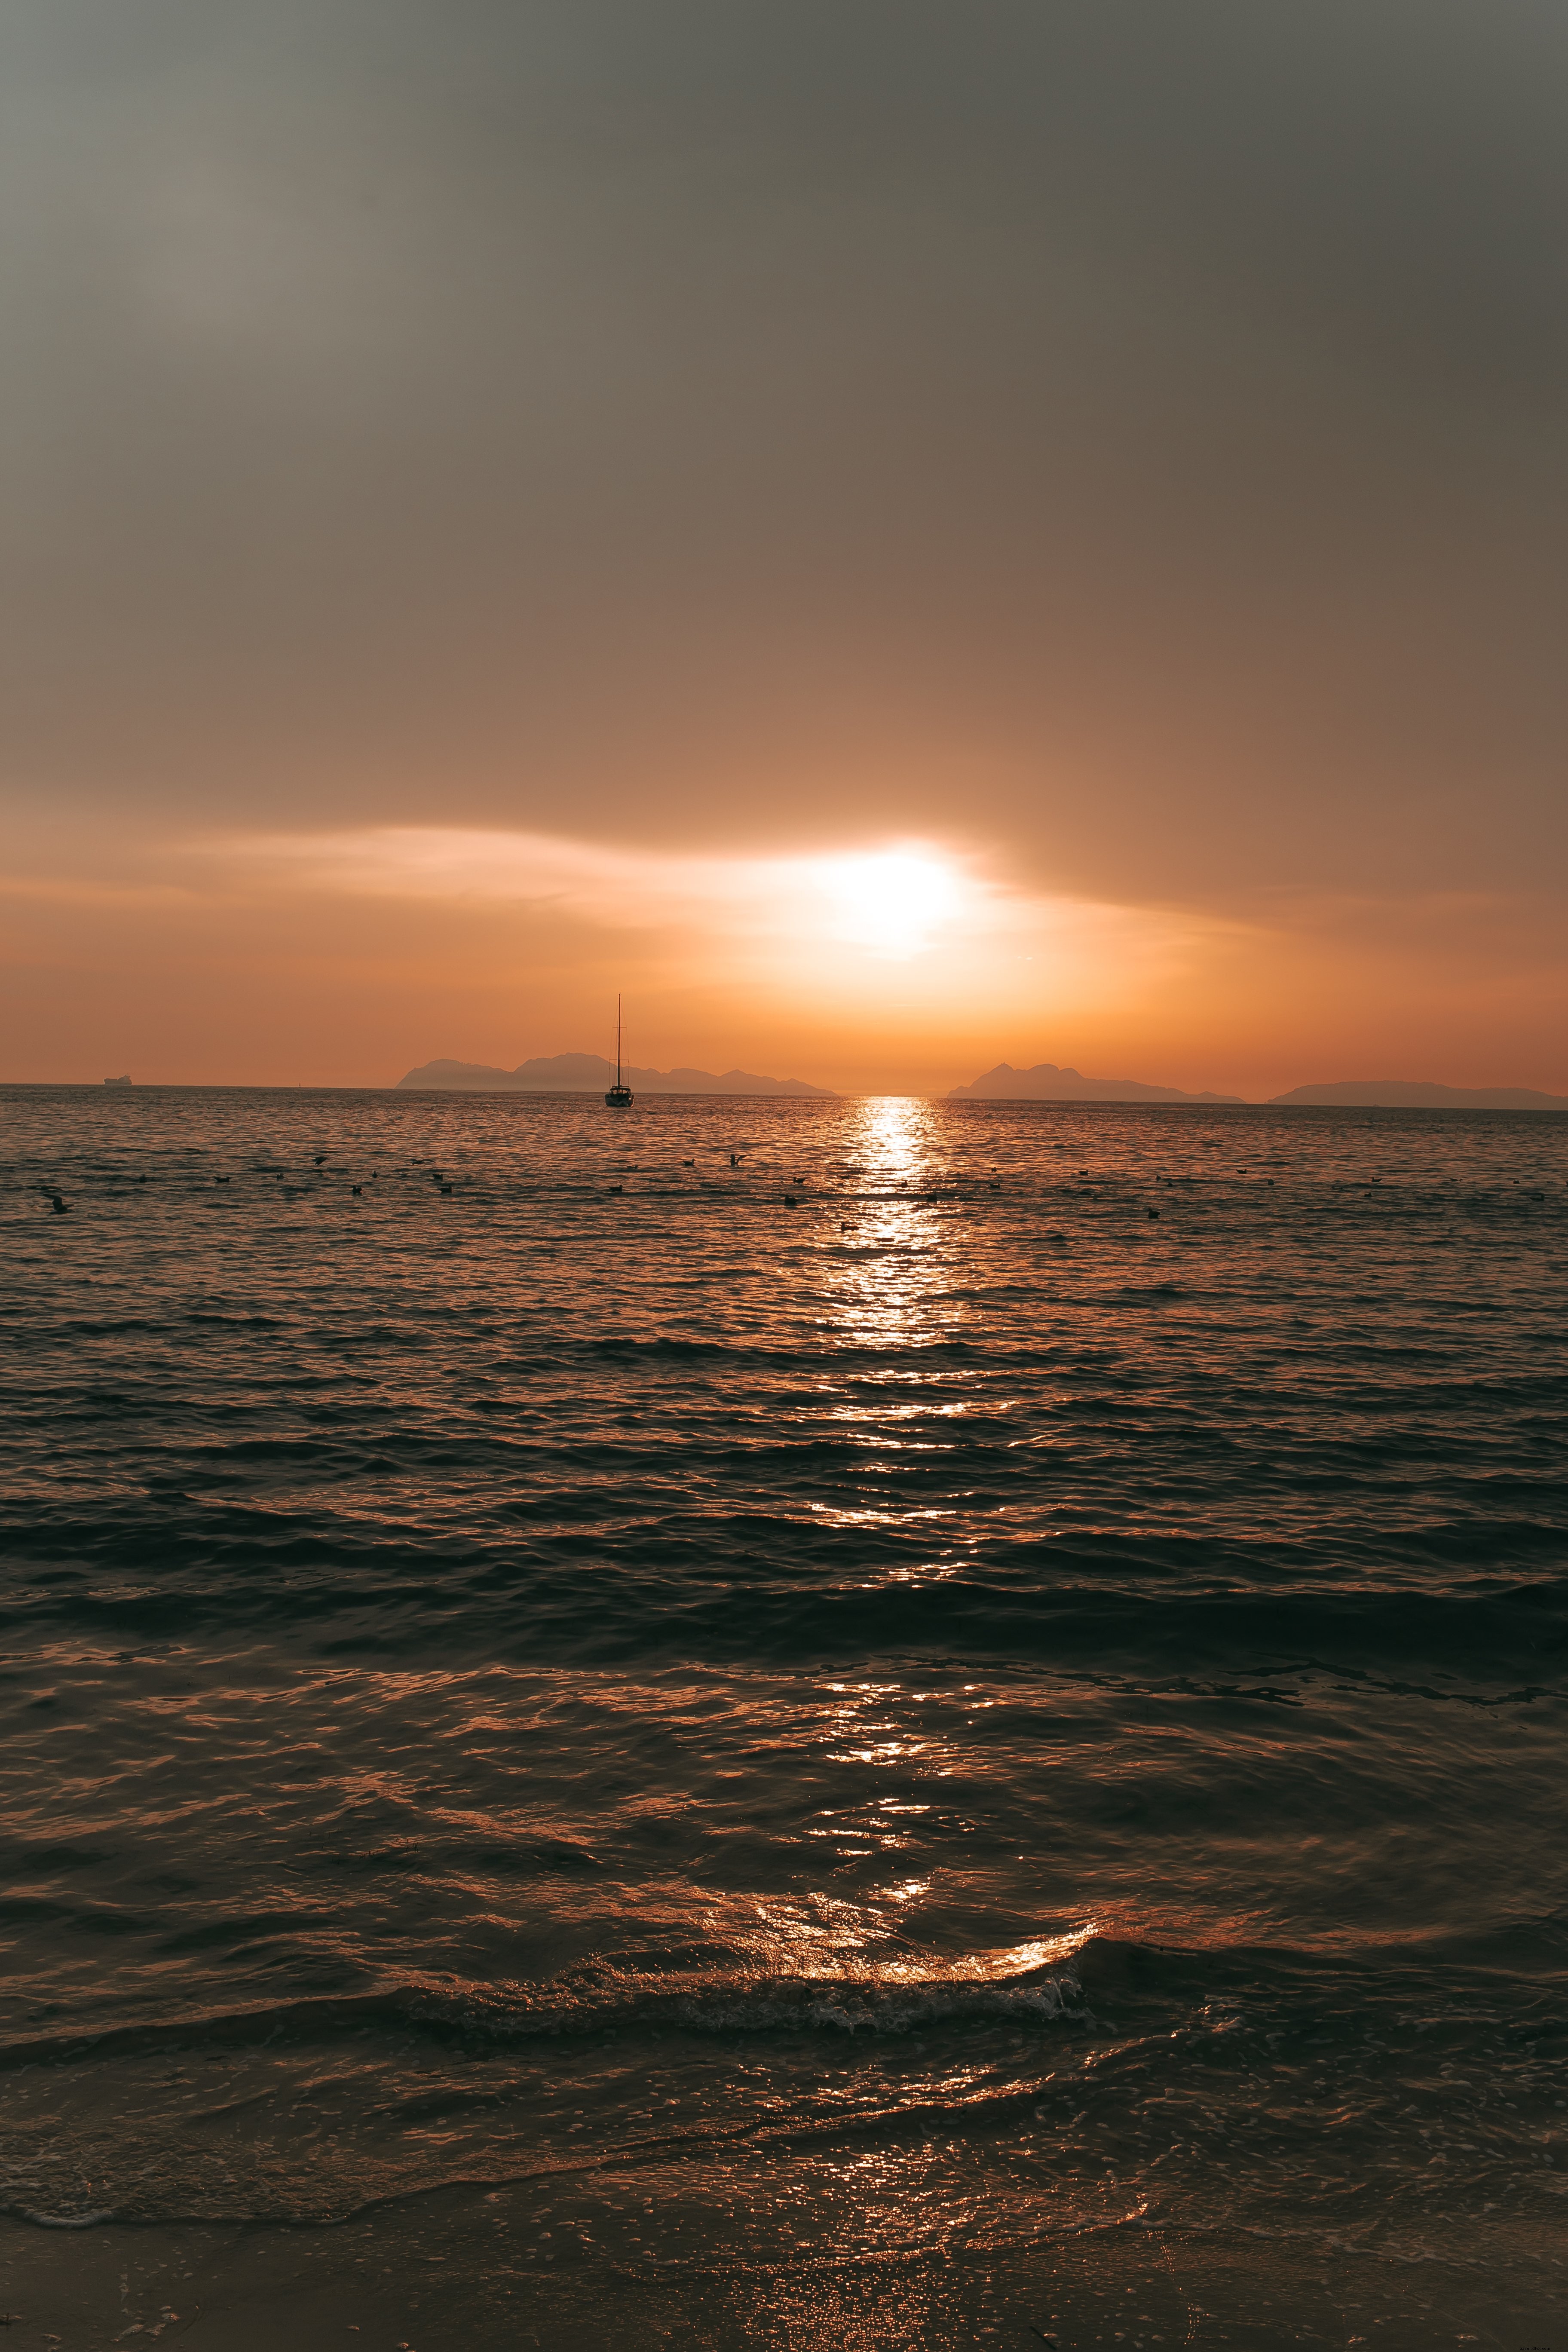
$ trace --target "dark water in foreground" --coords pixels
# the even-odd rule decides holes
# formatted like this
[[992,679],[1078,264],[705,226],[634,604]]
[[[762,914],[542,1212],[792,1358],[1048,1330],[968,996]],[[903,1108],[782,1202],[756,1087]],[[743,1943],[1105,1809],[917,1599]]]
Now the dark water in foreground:
[[31,1088],[5,1091],[5,1374],[4,2234],[16,2345],[127,2340],[462,2346],[1440,2343],[1568,2345],[1563,1727],[1568,1127],[1524,1116],[661,1099],[618,1118],[582,1099]]

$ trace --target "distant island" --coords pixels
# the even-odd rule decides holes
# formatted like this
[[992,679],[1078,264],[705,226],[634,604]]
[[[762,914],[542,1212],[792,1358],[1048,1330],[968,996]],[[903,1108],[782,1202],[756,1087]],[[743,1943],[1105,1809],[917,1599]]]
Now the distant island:
[[[604,1056],[583,1054],[532,1057],[511,1070],[441,1058],[412,1070],[397,1082],[399,1089],[595,1093],[604,1090],[616,1074]],[[664,1094],[796,1096],[832,1098],[835,1091],[795,1079],[782,1079],[733,1069],[721,1075],[692,1068],[678,1068],[666,1072],[627,1066],[625,1081],[638,1092]]]
[[[1301,1086],[1268,1100],[1268,1107],[1323,1107],[1545,1111],[1568,1112],[1568,1097],[1520,1087],[1459,1088],[1436,1083],[1397,1080],[1353,1080]],[[1245,1098],[1212,1092],[1194,1093],[1133,1080],[1085,1077],[1074,1069],[1044,1063],[1021,1071],[1004,1062],[972,1083],[949,1089],[947,1099],[1241,1104]]]
[[1391,1108],[1503,1109],[1568,1111],[1568,1097],[1525,1088],[1458,1088],[1435,1083],[1390,1080],[1361,1080],[1300,1087],[1269,1100],[1274,1106],[1387,1108]]
[[1194,1094],[1175,1088],[1131,1080],[1085,1077],[1076,1070],[1042,1063],[1021,1072],[1004,1062],[969,1085],[950,1088],[947,1099],[1011,1099],[1121,1102],[1148,1101],[1227,1104],[1241,1102],[1241,1097],[1209,1092]]

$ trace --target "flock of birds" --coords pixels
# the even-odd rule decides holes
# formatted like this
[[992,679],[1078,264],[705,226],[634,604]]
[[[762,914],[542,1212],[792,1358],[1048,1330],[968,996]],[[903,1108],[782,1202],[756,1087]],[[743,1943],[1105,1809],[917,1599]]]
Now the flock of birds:
[[[430,1181],[443,1195],[452,1195],[455,1183],[441,1168],[431,1165],[426,1170]],[[59,1190],[47,1184],[41,1188],[54,1213],[66,1214],[71,1205]],[[797,1174],[787,1181],[800,1189],[783,1194],[784,1205],[795,1208],[808,1189],[808,1180]],[[284,1184],[288,1171],[258,1164],[253,1171]],[[369,1176],[349,1186],[352,1196],[362,1197],[366,1182],[379,1182],[381,1171],[372,1171]],[[752,1155],[744,1150],[728,1153],[728,1167],[738,1171]],[[321,1171],[329,1166],[331,1154],[322,1152],[311,1156],[311,1171]],[[231,1173],[215,1174],[211,1182],[217,1187],[232,1182]],[[1002,1183],[994,1169],[990,1170],[989,1189],[999,1192]],[[640,1163],[626,1163],[622,1173],[640,1173]],[[607,1188],[612,1194],[625,1193],[625,1183],[616,1183]],[[865,1172],[861,1167],[850,1166],[843,1172],[855,1177]],[[401,1174],[416,1174],[418,1163],[395,1171]],[[681,1167],[694,1170],[696,1158],[683,1158]],[[150,1181],[144,1171],[132,1180],[140,1185]],[[297,1191],[285,1185],[286,1197],[297,1197]],[[898,1179],[900,1185],[909,1180]]]
[[[1384,1183],[1382,1175],[1339,1180],[1331,1189],[1356,1192],[1370,1199]],[[285,1186],[285,1198],[299,1197],[299,1188],[287,1184],[288,1171],[271,1164],[255,1163],[252,1171]],[[808,1180],[797,1174],[786,1180],[795,1189],[782,1193],[783,1206],[795,1209],[809,1190]],[[47,1183],[39,1187],[56,1215],[67,1214],[72,1205],[59,1188]],[[452,1196],[456,1181],[440,1168],[428,1164],[424,1171],[442,1195]],[[1194,1185],[1199,1179],[1157,1171],[1152,1178],[1155,1188]],[[1121,1181],[1121,1171],[1100,1174],[1081,1167],[1075,1177],[1094,1183]],[[362,1197],[366,1183],[379,1183],[381,1171],[374,1171],[349,1187],[352,1196]],[[1510,1180],[1533,1201],[1543,1202],[1548,1194],[1521,1178]],[[745,1150],[728,1152],[728,1168],[738,1171],[752,1155]],[[1001,1192],[1004,1179],[994,1165],[982,1180],[989,1191]],[[316,1174],[329,1168],[331,1154],[321,1151],[311,1157],[311,1171]],[[961,1179],[948,1179],[945,1186],[941,1179],[923,1188],[935,1192],[956,1190]],[[852,1178],[868,1172],[860,1165],[846,1164],[840,1172]],[[414,1162],[395,1171],[401,1175],[417,1175],[422,1163]],[[230,1172],[213,1175],[214,1186],[226,1186],[233,1181]],[[641,1163],[623,1163],[621,1174],[642,1173]],[[910,1179],[900,1177],[889,1180],[900,1191],[908,1189]],[[1162,1211],[1146,1204],[1146,1217],[1158,1221]],[[140,1185],[150,1181],[149,1175],[143,1171],[129,1181]],[[1258,1175],[1258,1181],[1272,1190],[1278,1180]],[[608,1186],[611,1195],[625,1193],[624,1181]],[[682,1169],[696,1169],[694,1157],[681,1160]],[[1245,1162],[1236,1171],[1244,1176],[1251,1172]],[[1455,1185],[1453,1177],[1439,1180],[1444,1187]],[[842,1233],[857,1229],[847,1222],[840,1224]]]

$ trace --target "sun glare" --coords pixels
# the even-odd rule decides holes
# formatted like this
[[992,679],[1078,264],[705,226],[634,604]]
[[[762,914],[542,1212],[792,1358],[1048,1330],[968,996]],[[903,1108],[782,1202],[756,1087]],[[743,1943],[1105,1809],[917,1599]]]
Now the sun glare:
[[822,885],[831,908],[835,936],[892,959],[909,958],[925,950],[939,929],[959,912],[962,892],[954,872],[927,854],[897,851],[840,858],[826,862],[820,870]]
[[1145,910],[1034,892],[991,878],[983,850],[915,837],[835,852],[653,851],[647,847],[497,829],[381,826],[351,833],[230,836],[186,847],[232,859],[287,887],[431,901],[465,915],[473,908],[518,908],[541,943],[576,940],[596,958],[607,935],[622,934],[613,970],[642,972],[637,992],[688,985],[731,1015],[736,989],[754,992],[748,1002],[852,1020],[857,1006],[931,1026],[960,1020],[984,1030],[1016,1018],[1021,998],[1064,1012],[1117,1001],[1188,966],[1197,940],[1192,929]]

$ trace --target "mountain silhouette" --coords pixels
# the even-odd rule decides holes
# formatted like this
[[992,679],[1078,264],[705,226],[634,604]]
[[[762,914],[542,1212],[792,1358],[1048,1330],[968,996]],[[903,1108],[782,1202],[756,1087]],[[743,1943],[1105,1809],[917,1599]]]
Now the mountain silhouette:
[[1270,1100],[1275,1105],[1296,1106],[1555,1110],[1568,1112],[1568,1097],[1525,1088],[1458,1088],[1436,1083],[1393,1080],[1359,1080],[1302,1086]]

